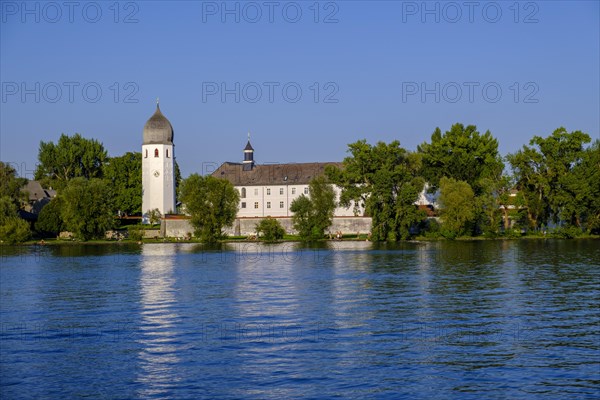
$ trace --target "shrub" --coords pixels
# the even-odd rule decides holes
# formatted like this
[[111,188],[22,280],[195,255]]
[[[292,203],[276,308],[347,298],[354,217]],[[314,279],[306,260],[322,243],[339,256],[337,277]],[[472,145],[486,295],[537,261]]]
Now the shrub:
[[139,241],[143,239],[144,237],[144,228],[142,227],[136,226],[132,226],[128,228],[129,236],[130,239],[135,241]]
[[563,226],[557,228],[551,233],[552,237],[560,238],[565,239],[571,239],[576,237],[582,234],[582,233],[581,229],[574,226]]
[[441,236],[440,229],[440,224],[436,219],[430,218],[425,221],[424,226],[424,233],[425,237],[433,239],[437,239]]
[[256,230],[259,237],[264,240],[270,242],[274,241],[281,240],[286,233],[284,229],[281,225],[279,221],[272,217],[268,217],[260,221],[256,226]]

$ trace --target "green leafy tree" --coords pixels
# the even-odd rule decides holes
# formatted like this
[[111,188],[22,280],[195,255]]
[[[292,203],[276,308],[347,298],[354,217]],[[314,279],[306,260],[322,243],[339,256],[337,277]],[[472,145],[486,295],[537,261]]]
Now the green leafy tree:
[[15,169],[10,164],[0,161],[0,197],[7,196],[16,207],[20,207],[21,203],[26,200],[26,196],[20,189],[27,183],[27,179],[19,178]]
[[43,235],[56,235],[65,229],[61,214],[62,202],[60,197],[56,197],[43,207],[38,215],[38,219],[35,225],[35,228],[37,232]]
[[470,233],[471,229],[476,217],[476,198],[473,190],[467,182],[463,181],[458,181],[452,178],[444,177],[440,179],[440,192],[439,201],[441,208],[441,218],[442,222],[441,231],[444,236],[451,239]]
[[35,178],[42,181],[45,186],[52,186],[60,189],[65,187],[70,179],[81,177],[89,179],[102,177],[102,167],[107,158],[107,154],[102,144],[94,139],[87,139],[78,134],[71,136],[62,134],[56,144],[52,142],[40,142],[38,157],[39,163],[35,173]]
[[8,196],[5,195],[0,197],[0,241],[9,244],[13,244],[22,242],[28,239],[31,235],[29,224],[18,216],[17,212],[17,208],[13,200]]
[[282,239],[286,233],[285,230],[277,219],[270,217],[268,217],[261,220],[256,226],[256,230],[259,237],[268,242],[273,242]]
[[580,159],[573,168],[567,179],[563,178],[563,182],[565,189],[569,194],[567,198],[574,201],[567,201],[564,206],[563,215],[567,217],[575,220],[577,226],[585,227],[591,233],[600,233],[600,140],[596,139],[593,144],[582,152]]
[[513,196],[514,183],[510,176],[504,174],[496,184],[494,188],[496,204],[497,208],[502,215],[502,222],[504,231],[506,231],[510,228],[511,210],[513,218],[516,212],[517,213],[520,206],[520,202],[518,196],[521,194],[517,193]]
[[348,145],[351,156],[344,159],[342,168],[328,167],[326,171],[332,182],[341,187],[340,204],[348,208],[352,201],[356,205],[365,205],[365,214],[372,217],[372,226],[371,237],[374,241],[406,239],[410,237],[410,228],[425,219],[425,213],[419,210],[415,203],[424,186],[424,180],[419,175],[421,164],[421,155],[409,152],[400,146],[399,141],[394,141],[388,144],[380,142],[373,146],[362,140]]
[[28,222],[18,216],[18,210],[22,204],[26,199],[26,194],[20,189],[26,184],[27,180],[23,178],[19,178],[15,169],[9,164],[0,161],[0,241],[9,244],[19,243],[27,240],[31,235],[31,230]]
[[327,179],[321,175],[320,177],[314,178],[309,184],[309,195],[311,203],[313,209],[311,222],[312,228],[311,227],[313,237],[318,237],[322,238],[326,230],[331,226],[336,206],[336,195],[332,185],[328,183]]
[[508,229],[510,221],[509,217],[510,215],[511,207],[515,205],[513,197],[511,197],[511,191],[514,186],[509,176],[503,175],[499,177],[485,178],[480,181],[482,192],[476,197],[475,202],[476,221],[475,228],[476,233],[482,233],[486,236],[491,237],[495,237],[501,235],[500,227],[504,221],[504,230]]
[[181,184],[182,180],[180,168],[176,160],[175,159],[174,166],[174,171],[175,185],[176,193],[178,193],[178,190]]
[[138,152],[128,152],[119,157],[111,157],[103,164],[103,177],[109,182],[113,195],[113,204],[115,208],[114,212],[119,211],[129,214],[138,214],[142,212],[142,155]]
[[552,220],[557,223],[561,220],[570,225],[581,227],[580,207],[578,198],[582,190],[581,185],[574,183],[577,175],[573,172],[577,165],[583,163],[584,151],[583,145],[591,141],[590,136],[580,131],[568,133],[566,129],[561,127],[545,138],[534,136],[528,146],[524,146],[521,150],[507,156],[514,172],[517,187],[523,194],[528,213],[528,217],[531,227],[536,229]]
[[304,240],[309,240],[312,236],[312,218],[313,208],[309,197],[302,195],[295,199],[294,199],[290,205],[290,210],[293,214],[292,219],[293,225],[299,236]]
[[239,198],[239,194],[230,182],[210,176],[203,177],[197,174],[192,174],[181,182],[179,197],[184,206],[186,211],[191,217],[191,223],[195,230],[195,235],[205,242],[214,242],[224,236],[222,231],[225,226],[231,226],[235,219],[238,210]]
[[83,240],[103,237],[106,231],[112,228],[114,219],[112,210],[111,197],[109,185],[103,180],[94,178],[89,180],[79,177],[71,180],[61,194],[62,198],[61,216],[67,230],[71,232],[77,237]]
[[544,169],[543,156],[535,149],[524,146],[522,150],[507,156],[507,159],[512,167],[517,190],[522,194],[523,202],[527,214],[528,228],[538,229],[543,224],[547,224],[550,213],[550,208],[547,199],[549,188],[549,184]]
[[24,220],[17,216],[7,218],[0,226],[0,241],[9,244],[21,243],[27,240],[31,237],[31,231],[28,223]]
[[290,211],[294,213],[292,220],[295,228],[303,240],[313,240],[322,239],[326,230],[330,227],[332,223],[336,205],[335,196],[335,192],[332,185],[328,183],[327,179],[322,176],[313,179],[309,185],[309,197],[302,195],[294,200],[290,206]]
[[498,180],[504,168],[502,160],[498,152],[498,142],[488,130],[483,135],[478,132],[476,126],[457,123],[444,133],[438,128],[431,134],[431,143],[424,143],[418,146],[418,151],[422,156],[422,174],[429,184],[432,192],[439,188],[441,178],[446,177],[467,182],[473,189],[477,196],[484,191],[484,179]]
[[153,225],[159,224],[162,217],[162,215],[159,209],[155,208],[156,209],[149,210],[147,216],[148,216],[148,220],[152,226]]

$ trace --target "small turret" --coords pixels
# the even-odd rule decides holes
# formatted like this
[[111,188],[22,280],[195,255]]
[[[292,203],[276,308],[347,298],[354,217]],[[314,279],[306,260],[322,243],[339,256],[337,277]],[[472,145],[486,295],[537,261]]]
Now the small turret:
[[253,156],[254,154],[254,150],[250,142],[250,133],[248,133],[248,140],[244,150],[243,171],[250,171],[253,169],[254,165],[254,160]]

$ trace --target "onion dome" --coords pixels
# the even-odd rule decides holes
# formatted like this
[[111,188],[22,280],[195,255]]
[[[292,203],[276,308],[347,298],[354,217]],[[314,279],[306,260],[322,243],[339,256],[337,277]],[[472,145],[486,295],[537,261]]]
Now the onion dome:
[[157,103],[157,107],[155,112],[146,123],[143,130],[143,144],[166,144],[173,145],[173,138],[174,134],[172,126],[168,119],[161,113],[158,102]]

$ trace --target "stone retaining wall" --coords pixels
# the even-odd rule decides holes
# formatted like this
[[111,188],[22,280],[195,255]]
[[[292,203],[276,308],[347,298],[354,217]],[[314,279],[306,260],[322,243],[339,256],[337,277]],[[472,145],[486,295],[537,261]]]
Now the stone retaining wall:
[[[371,228],[371,218],[367,217],[335,217],[331,226],[329,232],[333,233],[340,231],[344,234],[354,234],[358,233],[363,234],[370,232]],[[161,234],[165,237],[173,237],[184,238],[189,235],[193,235],[193,229],[188,219],[164,219],[161,223]],[[232,227],[225,230],[226,234],[232,236],[250,236],[256,234],[256,225],[264,218],[237,218]],[[282,217],[277,219],[289,235],[298,233],[293,229],[291,217]]]

